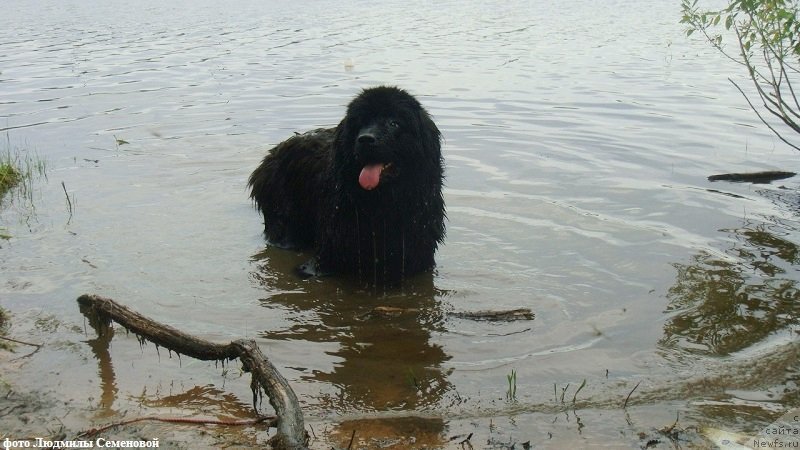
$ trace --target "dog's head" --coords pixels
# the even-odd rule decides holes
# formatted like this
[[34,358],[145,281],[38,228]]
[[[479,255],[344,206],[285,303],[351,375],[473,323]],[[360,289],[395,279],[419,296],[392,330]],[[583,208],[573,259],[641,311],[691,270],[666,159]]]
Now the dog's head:
[[[439,131],[427,112],[416,99],[400,88],[382,86],[363,90],[348,106],[347,113],[337,129],[333,149],[334,169],[339,187],[346,190],[375,194],[388,190],[413,186],[417,184],[441,186],[442,161]],[[438,180],[421,180],[420,177],[438,177]]]

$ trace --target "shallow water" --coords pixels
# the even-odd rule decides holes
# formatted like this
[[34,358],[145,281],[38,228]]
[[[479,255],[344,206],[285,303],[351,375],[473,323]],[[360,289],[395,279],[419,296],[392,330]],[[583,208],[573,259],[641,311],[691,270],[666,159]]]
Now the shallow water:
[[[713,173],[795,168],[797,155],[765,130],[726,78],[742,79],[740,69],[682,33],[678,5],[654,0],[544,4],[511,1],[500,4],[325,2],[240,2],[235,8],[216,2],[144,2],[134,10],[122,2],[7,1],[0,22],[0,124],[9,150],[34,153],[47,163],[47,177],[35,180],[32,198],[8,197],[0,214],[0,226],[13,238],[0,242],[0,304],[13,314],[10,336],[47,344],[36,355],[11,363],[2,377],[19,391],[39,389],[66,405],[61,421],[76,429],[125,417],[164,414],[247,417],[251,396],[239,371],[141,349],[136,338],[118,332],[110,349],[87,330],[74,299],[88,291],[111,297],[151,317],[212,341],[254,338],[295,387],[321,448],[346,445],[354,428],[363,445],[455,446],[450,437],[476,433],[473,442],[496,447],[529,441],[543,446],[639,446],[640,433],[672,424],[678,414],[681,426],[704,425],[752,434],[798,400],[798,207],[796,178],[765,185],[707,182]],[[309,256],[265,247],[261,219],[247,199],[246,180],[268,148],[295,132],[338,123],[346,104],[361,88],[394,83],[416,94],[434,117],[446,140],[448,236],[437,255],[437,269],[389,292],[364,291],[337,279],[299,281],[291,269]],[[535,312],[533,321],[484,322],[462,318],[452,313],[522,308]],[[375,306],[418,309],[398,317],[369,315]],[[516,400],[507,399],[508,375],[516,371]],[[639,382],[625,412],[620,405]],[[174,432],[162,427],[162,442]],[[46,433],[31,425],[28,434]]]

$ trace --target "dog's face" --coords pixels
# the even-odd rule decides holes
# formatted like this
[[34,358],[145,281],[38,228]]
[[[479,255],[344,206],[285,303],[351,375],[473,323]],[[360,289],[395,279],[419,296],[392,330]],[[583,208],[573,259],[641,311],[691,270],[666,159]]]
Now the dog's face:
[[[441,174],[441,164],[440,133],[426,111],[413,97],[401,89],[390,87],[378,87],[365,90],[349,104],[345,118],[338,127],[334,144],[334,167],[338,184],[341,188],[362,193],[368,192],[376,194],[389,190],[411,186],[422,181],[418,178],[427,174]],[[423,184],[430,184],[432,180],[425,180]],[[442,180],[433,180],[435,185]]]
[[382,181],[389,183],[398,171],[397,155],[392,150],[400,147],[399,142],[408,131],[407,121],[402,120],[398,117],[389,116],[378,118],[374,118],[356,132],[354,147],[354,157],[356,162],[363,166],[358,178],[359,186],[366,190],[372,190],[378,187]]

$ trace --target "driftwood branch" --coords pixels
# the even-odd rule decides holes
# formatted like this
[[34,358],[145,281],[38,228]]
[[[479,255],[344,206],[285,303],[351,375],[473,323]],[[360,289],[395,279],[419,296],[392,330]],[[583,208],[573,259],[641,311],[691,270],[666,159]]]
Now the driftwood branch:
[[212,343],[195,337],[169,326],[158,323],[110,299],[94,295],[83,295],[77,299],[81,310],[97,333],[102,335],[113,320],[135,334],[143,341],[148,341],[177,353],[189,356],[196,359],[222,361],[240,358],[244,370],[251,373],[251,389],[253,393],[253,404],[255,409],[262,392],[266,394],[277,415],[277,433],[269,442],[275,449],[306,449],[307,434],[304,428],[304,419],[296,396],[286,380],[262,353],[254,340],[237,340],[225,345]]
[[792,177],[797,174],[793,172],[779,171],[765,171],[763,172],[737,173],[733,173],[714,175],[708,177],[708,181],[725,181],[740,182],[763,183],[769,183],[769,182]]
[[518,308],[520,309],[504,310],[487,310],[463,312],[453,312],[449,314],[454,317],[471,320],[484,321],[505,321],[528,320],[534,320],[535,314],[528,308]]
[[[528,320],[534,320],[535,314],[528,308],[520,308],[509,310],[487,310],[464,312],[449,312],[448,316],[464,319],[480,321],[505,321]],[[357,317],[360,319],[365,319],[371,317],[395,317],[407,314],[418,314],[424,311],[417,308],[403,308],[384,306],[379,306]]]

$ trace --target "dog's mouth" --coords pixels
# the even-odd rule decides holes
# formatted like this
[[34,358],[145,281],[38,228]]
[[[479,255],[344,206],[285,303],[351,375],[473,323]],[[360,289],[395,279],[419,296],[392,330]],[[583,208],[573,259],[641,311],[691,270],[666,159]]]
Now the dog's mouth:
[[365,165],[360,172],[358,180],[360,186],[366,190],[372,190],[378,187],[381,181],[381,178],[394,173],[394,165],[390,162],[388,163],[374,163]]

